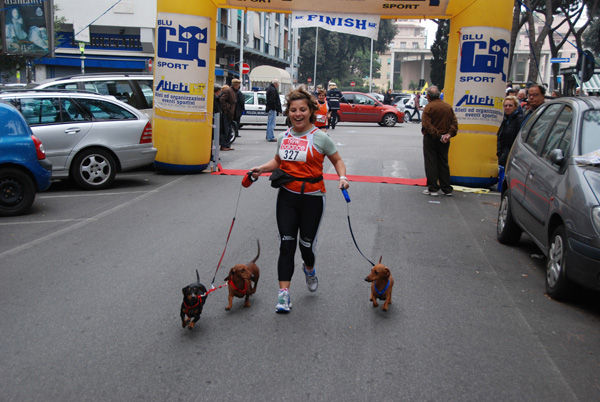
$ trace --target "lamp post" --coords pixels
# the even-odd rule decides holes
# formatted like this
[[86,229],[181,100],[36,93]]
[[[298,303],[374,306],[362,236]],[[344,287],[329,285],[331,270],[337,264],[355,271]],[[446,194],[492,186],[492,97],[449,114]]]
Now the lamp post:
[[84,62],[85,58],[84,54],[85,50],[85,42],[79,42],[79,49],[81,54],[80,59],[81,57],[81,73],[84,74],[85,74],[85,66]]

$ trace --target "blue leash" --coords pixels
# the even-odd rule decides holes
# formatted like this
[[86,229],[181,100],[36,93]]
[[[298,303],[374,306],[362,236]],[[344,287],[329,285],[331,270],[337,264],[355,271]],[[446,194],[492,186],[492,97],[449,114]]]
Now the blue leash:
[[360,254],[373,266],[375,266],[375,264],[368,259],[362,252],[359,247],[357,243],[352,229],[349,212],[349,204],[351,200],[347,191],[347,190],[342,188],[341,190],[344,197],[347,203],[347,217],[350,233],[354,242],[355,245]]

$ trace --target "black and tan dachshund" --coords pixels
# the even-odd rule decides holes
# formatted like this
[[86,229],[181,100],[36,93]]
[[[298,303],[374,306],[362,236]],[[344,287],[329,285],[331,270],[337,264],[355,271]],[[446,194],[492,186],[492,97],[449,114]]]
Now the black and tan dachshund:
[[197,282],[190,284],[182,289],[183,295],[183,301],[181,305],[181,310],[180,314],[183,328],[187,326],[189,330],[192,330],[200,318],[207,296],[207,291],[204,285],[200,283],[198,271],[196,269],[197,278]]

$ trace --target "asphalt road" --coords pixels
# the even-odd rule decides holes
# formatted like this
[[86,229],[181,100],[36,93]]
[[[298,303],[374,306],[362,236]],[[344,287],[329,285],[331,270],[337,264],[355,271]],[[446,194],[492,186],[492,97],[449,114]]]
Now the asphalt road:
[[[39,194],[29,215],[0,219],[0,401],[231,401],[240,399],[262,401],[594,401],[600,393],[600,296],[581,289],[569,304],[552,301],[544,291],[544,264],[539,251],[525,235],[517,248],[500,245],[494,238],[499,195],[458,192],[452,197],[428,198],[418,186],[352,181],[349,192],[353,202],[347,205],[334,182],[329,182],[326,211],[319,235],[317,262],[319,289],[314,294],[307,291],[297,255],[297,273],[290,287],[294,310],[288,315],[274,314],[277,291],[276,267],[278,239],[274,214],[275,192],[264,177],[247,189],[240,189],[241,176],[203,174],[180,176],[141,170],[119,175],[112,190],[84,192],[67,183],[55,182],[49,191]],[[342,124],[331,133],[351,175],[376,176],[418,179],[424,176],[419,125],[406,123],[390,129],[369,124]],[[235,299],[232,311],[226,312],[227,289],[218,289],[209,296],[198,326],[192,331],[180,327],[181,288],[194,281],[196,268],[204,285],[210,285],[234,217],[235,223],[215,285],[222,284],[230,266],[255,257],[257,237],[261,243],[261,278],[250,308],[243,308],[243,299]],[[265,142],[265,127],[244,127],[231,152],[220,155],[224,169],[248,169],[265,161],[275,152],[275,144]],[[356,250],[348,229],[348,213],[360,248],[372,262],[381,256],[394,275],[393,303],[387,313],[369,304],[369,284],[363,280],[371,266]]]

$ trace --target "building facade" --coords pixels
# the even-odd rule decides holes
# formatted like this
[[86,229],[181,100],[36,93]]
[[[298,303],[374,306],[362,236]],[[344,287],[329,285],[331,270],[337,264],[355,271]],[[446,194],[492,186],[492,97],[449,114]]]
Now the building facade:
[[[58,7],[55,17],[64,17],[65,22],[57,34],[57,45],[54,58],[46,57],[34,60],[34,80],[39,81],[45,79],[81,73],[120,72],[139,72],[151,70],[155,53],[155,27],[157,19],[157,0],[129,0],[115,5],[113,1],[101,0],[86,3],[84,8],[79,0],[54,0]],[[285,69],[293,73],[292,66],[297,66],[298,55],[293,55],[292,49],[299,39],[291,27],[291,15],[260,12],[248,12],[232,9],[218,9],[217,17],[216,82],[221,84],[230,83],[233,78],[239,78],[240,68],[240,41],[242,29],[244,33],[243,63],[249,64],[250,69],[260,65],[268,65]],[[243,80],[246,86],[251,85],[246,75]],[[80,43],[85,43],[84,47],[80,48]]]

